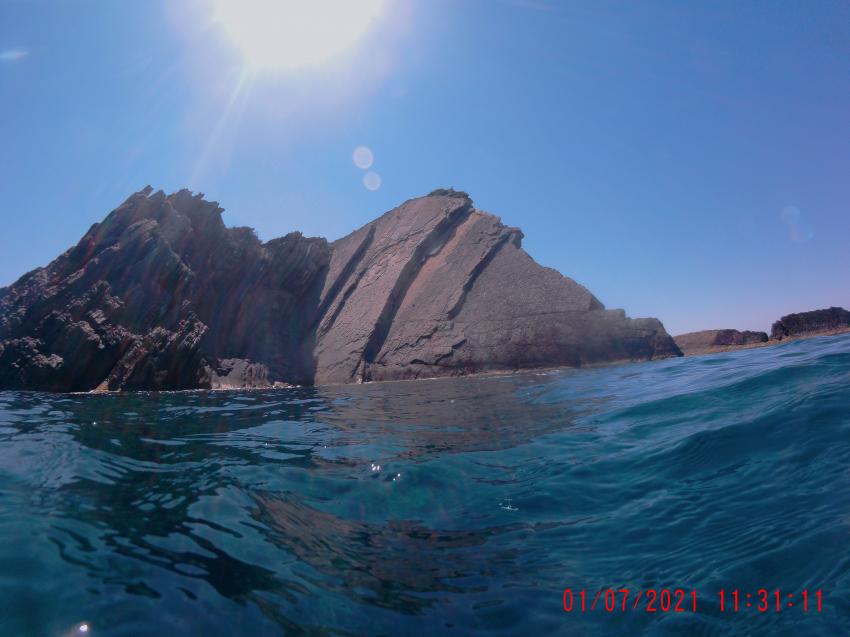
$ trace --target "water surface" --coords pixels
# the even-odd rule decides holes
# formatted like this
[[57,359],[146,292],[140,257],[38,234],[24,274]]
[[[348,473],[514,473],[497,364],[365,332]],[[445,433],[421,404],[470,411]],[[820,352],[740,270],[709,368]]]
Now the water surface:
[[[770,348],[589,370],[260,392],[187,392],[106,396],[0,393],[0,630],[7,635],[76,635],[84,622],[92,635],[535,635],[837,635],[850,630],[850,336],[810,339]],[[601,588],[680,588],[699,591],[697,613],[563,612],[562,593],[568,587],[593,593]],[[753,609],[719,612],[717,590],[764,588],[793,592],[824,590],[823,613],[791,608],[762,614]]]

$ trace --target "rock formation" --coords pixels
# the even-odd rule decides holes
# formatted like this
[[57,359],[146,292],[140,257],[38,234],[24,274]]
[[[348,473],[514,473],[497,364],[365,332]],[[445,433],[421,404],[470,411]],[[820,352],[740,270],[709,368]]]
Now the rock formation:
[[784,339],[833,334],[850,331],[850,312],[840,307],[831,308],[798,313],[787,315],[772,324],[770,339],[765,332],[741,331],[731,329],[698,331],[675,336],[674,341],[685,355],[702,354],[742,348],[759,346],[763,344],[776,344]]
[[0,388],[60,391],[265,387],[281,383],[338,383],[428,377],[551,366],[571,366],[682,355],[658,319],[628,319],[622,310],[607,310],[587,289],[553,270],[539,266],[521,248],[522,232],[475,208],[466,194],[445,189],[407,202],[335,243],[294,233],[262,244],[250,228],[225,228],[218,204],[184,190],[168,196],[147,186],[90,229],[79,243],[45,267],[36,269],[0,291]]
[[750,346],[768,342],[768,336],[766,332],[750,331],[741,331],[733,329],[721,329],[717,330],[707,330],[688,333],[675,336],[674,340],[679,348],[686,354],[704,353],[742,346]]
[[782,340],[784,338],[844,331],[850,330],[850,311],[840,307],[829,307],[831,308],[791,314],[782,317],[771,326],[771,339]]

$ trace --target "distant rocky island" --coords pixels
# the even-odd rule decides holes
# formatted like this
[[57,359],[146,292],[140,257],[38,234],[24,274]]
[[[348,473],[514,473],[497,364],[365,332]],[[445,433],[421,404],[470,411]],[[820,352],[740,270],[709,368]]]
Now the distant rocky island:
[[788,338],[822,334],[837,333],[850,330],[850,311],[839,307],[830,307],[830,308],[786,315],[782,317],[772,325],[770,338],[779,341]]
[[249,227],[225,228],[220,206],[186,190],[169,195],[148,187],[130,197],[60,257],[0,290],[0,388],[50,391],[149,390],[268,387],[283,384],[326,384],[420,378],[682,356],[682,352],[657,318],[629,319],[622,310],[607,310],[585,287],[551,269],[540,266],[521,248],[522,232],[475,208],[467,194],[448,189],[408,201],[338,241],[305,237],[297,232],[263,243]]
[[840,333],[850,331],[850,311],[839,307],[830,308],[790,314],[782,317],[772,325],[770,336],[765,332],[741,331],[733,329],[707,330],[682,334],[674,337],[675,342],[685,355],[694,355],[775,344],[784,340]]
[[765,343],[769,340],[767,333],[754,331],[741,331],[734,329],[715,329],[686,333],[673,337],[676,343],[685,355],[709,352],[709,351],[748,346]]

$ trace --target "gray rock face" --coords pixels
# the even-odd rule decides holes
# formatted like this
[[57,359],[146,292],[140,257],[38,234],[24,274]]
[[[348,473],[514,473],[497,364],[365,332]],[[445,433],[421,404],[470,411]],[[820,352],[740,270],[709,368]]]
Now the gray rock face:
[[674,337],[676,344],[686,354],[704,352],[719,348],[724,348],[764,343],[768,341],[768,335],[764,332],[730,329],[721,329],[717,330],[707,330],[682,334]]
[[409,201],[333,244],[296,233],[262,244],[249,228],[225,228],[219,206],[185,190],[168,196],[147,188],[131,197],[58,259],[0,290],[0,388],[60,391],[261,387],[282,383],[341,383],[440,376],[550,366],[571,366],[682,355],[657,319],[628,319],[622,311],[607,310],[586,288],[550,269],[539,266],[521,248],[522,231],[504,226],[498,218],[474,209],[467,195],[446,189]]
[[830,308],[792,314],[782,317],[771,326],[771,339],[781,340],[785,338],[813,334],[843,331],[850,329],[850,311],[840,307],[830,307]]

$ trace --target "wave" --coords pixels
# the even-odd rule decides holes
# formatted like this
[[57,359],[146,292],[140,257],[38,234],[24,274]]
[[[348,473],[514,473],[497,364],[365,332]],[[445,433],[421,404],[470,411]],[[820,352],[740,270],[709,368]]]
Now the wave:
[[[850,631],[850,367],[850,336],[835,336],[715,355],[611,367],[504,376],[268,391],[63,396],[0,392],[0,627],[14,634],[63,634],[86,622],[95,634],[477,634],[710,635],[743,634],[832,635]],[[564,588],[594,592],[608,588],[697,590],[696,613],[563,612]],[[743,606],[737,612],[720,611],[718,591],[754,592],[761,588],[796,595],[822,589],[824,611],[806,613],[797,605],[766,613]]]

